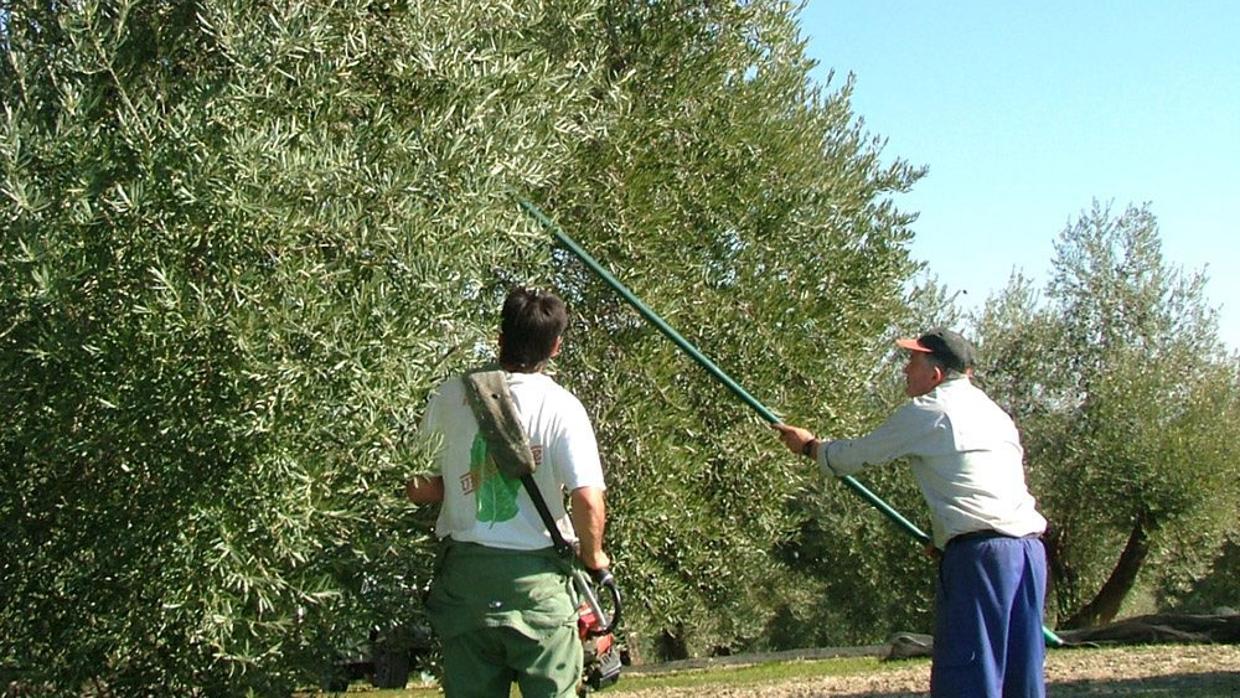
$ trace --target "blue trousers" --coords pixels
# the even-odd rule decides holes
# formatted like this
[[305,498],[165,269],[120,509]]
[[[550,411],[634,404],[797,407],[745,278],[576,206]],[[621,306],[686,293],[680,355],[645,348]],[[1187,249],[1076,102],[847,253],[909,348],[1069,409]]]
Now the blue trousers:
[[1044,673],[1045,642],[1041,631],[1046,584],[1046,555],[1042,542],[1035,538],[992,537],[951,541],[945,548],[940,564],[936,604],[936,621],[931,678],[931,695],[937,698],[1041,698],[1045,696]]

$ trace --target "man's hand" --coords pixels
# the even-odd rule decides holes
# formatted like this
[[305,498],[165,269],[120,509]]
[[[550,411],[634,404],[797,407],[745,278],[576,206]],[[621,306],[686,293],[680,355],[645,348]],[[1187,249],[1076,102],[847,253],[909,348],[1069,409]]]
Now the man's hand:
[[442,476],[415,475],[406,482],[406,494],[409,501],[419,504],[430,504],[442,502],[444,497],[444,485]]
[[771,424],[771,428],[780,432],[780,438],[786,447],[792,452],[799,455],[803,453],[807,443],[815,440],[814,434],[808,430],[798,427],[781,423]]
[[594,571],[606,569],[610,567],[610,560],[608,555],[604,552],[600,550],[596,551],[591,551],[579,550],[579,558],[582,564],[587,570]]

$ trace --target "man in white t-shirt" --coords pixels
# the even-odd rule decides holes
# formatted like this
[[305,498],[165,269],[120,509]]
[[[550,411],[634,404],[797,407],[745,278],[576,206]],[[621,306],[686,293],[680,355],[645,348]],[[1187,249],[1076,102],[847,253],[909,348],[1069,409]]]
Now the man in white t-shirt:
[[[443,442],[433,474],[411,478],[405,490],[414,503],[441,503],[435,534],[445,543],[426,608],[444,650],[444,689],[447,696],[507,696],[514,680],[526,697],[575,695],[582,668],[582,648],[576,632],[577,608],[570,576],[572,562],[554,552],[552,537],[519,479],[507,477],[497,467],[467,400],[463,378],[457,376],[440,385],[429,404],[420,429],[441,435]],[[533,478],[564,539],[575,545],[579,562],[589,571],[606,569],[611,561],[601,548],[605,524],[604,482],[594,430],[580,401],[541,371],[560,350],[568,313],[563,302],[553,294],[518,288],[509,293],[502,310],[499,360],[536,464]],[[563,506],[567,491],[571,507]]]
[[906,393],[911,399],[874,431],[862,438],[821,441],[808,430],[784,424],[774,425],[788,449],[814,459],[826,476],[849,476],[868,466],[905,457],[930,509],[934,543],[940,562],[931,686],[932,696],[1043,697],[1044,691],[1042,617],[1046,583],[1046,554],[1039,538],[1047,526],[1025,484],[1020,438],[1010,417],[970,381],[975,351],[959,333],[935,328],[916,339],[902,339],[896,343],[910,353],[905,369]]

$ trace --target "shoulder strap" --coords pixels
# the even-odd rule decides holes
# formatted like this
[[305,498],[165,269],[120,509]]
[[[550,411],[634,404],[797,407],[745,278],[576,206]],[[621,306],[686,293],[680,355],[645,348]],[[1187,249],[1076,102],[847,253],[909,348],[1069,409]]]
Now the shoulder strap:
[[563,536],[551,514],[547,505],[531,474],[522,475],[521,481],[545,525],[552,539],[556,553],[569,558],[572,554],[572,549]]
[[463,375],[466,398],[478,424],[479,429],[486,442],[488,452],[493,458],[498,469],[507,477],[517,479],[534,471],[536,465],[512,397],[504,371],[486,368]]
[[550,535],[555,549],[561,556],[572,556],[572,549],[563,536],[533,478],[536,465],[503,371],[483,369],[465,375],[463,379],[467,400],[498,469],[507,477],[520,479]]

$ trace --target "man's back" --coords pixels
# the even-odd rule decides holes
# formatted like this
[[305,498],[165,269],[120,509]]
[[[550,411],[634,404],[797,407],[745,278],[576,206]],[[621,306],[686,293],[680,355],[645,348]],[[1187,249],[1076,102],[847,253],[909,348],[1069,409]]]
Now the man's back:
[[1046,521],[1035,511],[1035,501],[1026,488],[1023,467],[1023,452],[1015,425],[1007,414],[965,377],[946,381],[927,394],[916,398],[901,410],[912,413],[901,416],[909,424],[916,425],[922,435],[908,452],[914,474],[931,510],[936,545],[943,546],[952,536],[979,530],[992,530],[1015,536],[1042,532]]
[[[464,394],[463,380],[453,377],[442,386],[428,408],[422,428],[442,434],[445,441],[437,462],[444,480],[445,496],[436,527],[437,536],[504,549],[532,550],[551,546],[551,538],[519,480],[504,477],[495,467]],[[574,529],[563,506],[563,492],[581,487],[604,487],[593,428],[579,400],[542,373],[509,373],[505,376],[537,465],[534,480],[566,540],[575,541]]]

